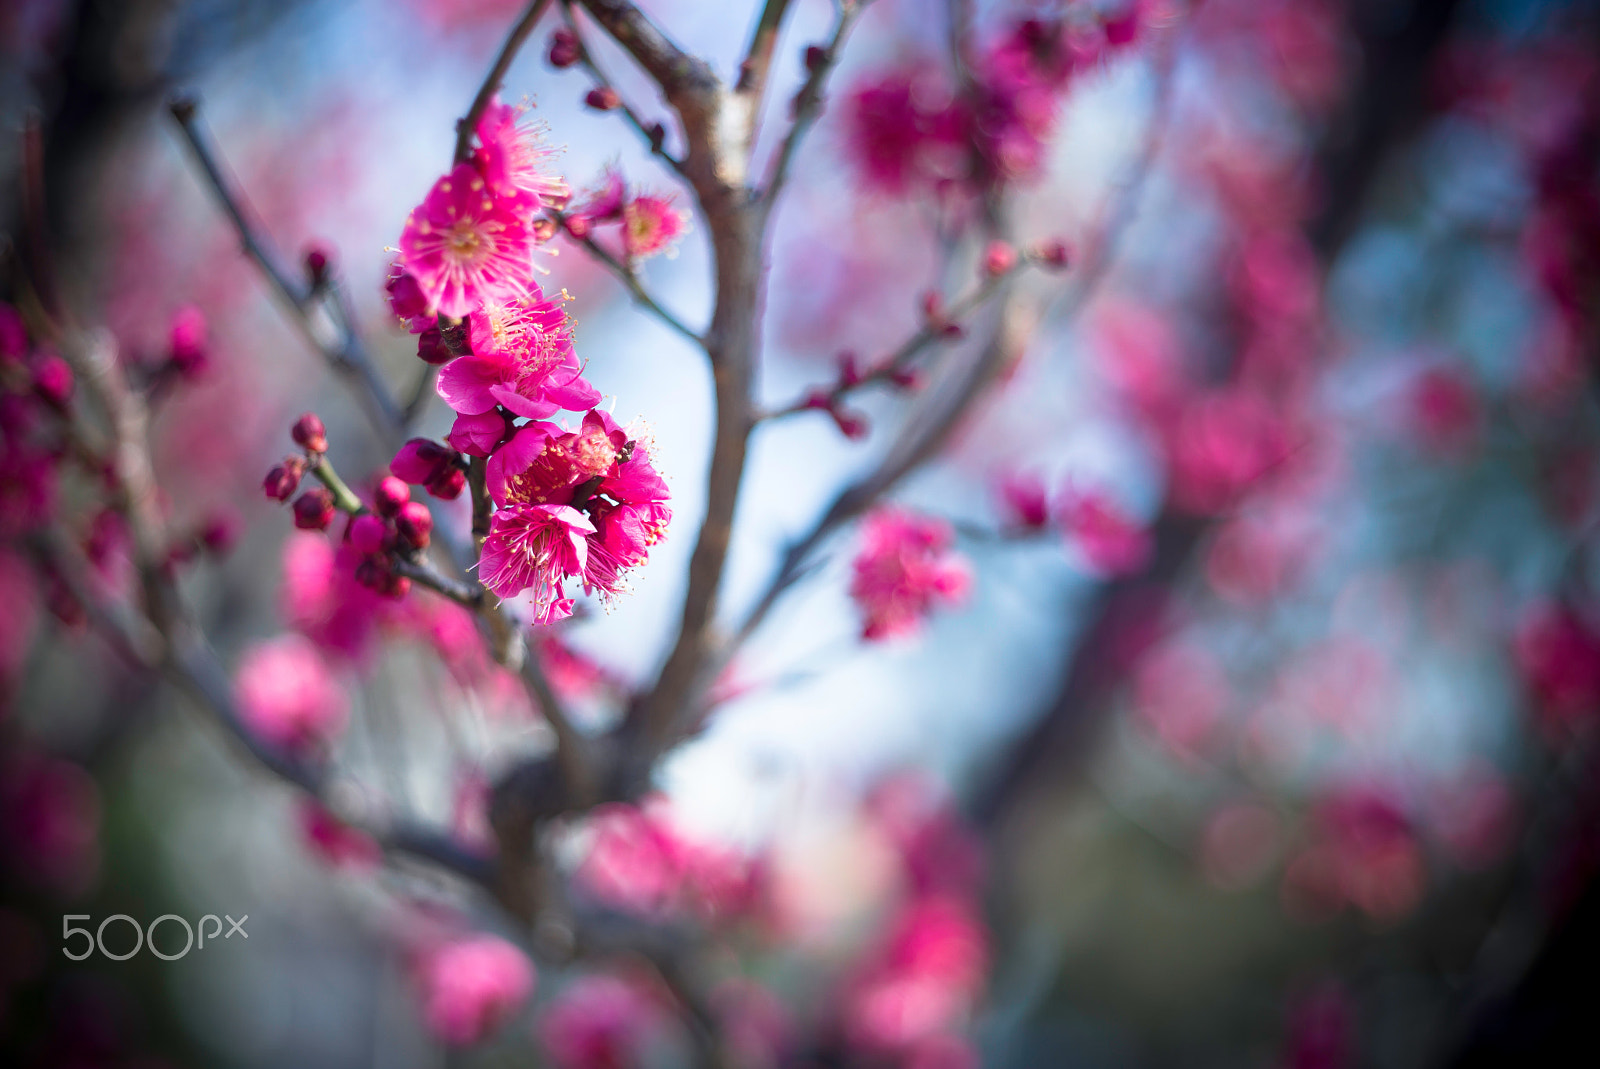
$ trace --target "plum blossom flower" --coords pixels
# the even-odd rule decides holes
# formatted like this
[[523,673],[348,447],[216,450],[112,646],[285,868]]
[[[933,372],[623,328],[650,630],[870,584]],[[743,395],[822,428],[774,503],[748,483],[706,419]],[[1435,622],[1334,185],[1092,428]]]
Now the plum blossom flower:
[[560,151],[544,143],[545,123],[521,121],[526,108],[504,104],[494,97],[484,110],[475,131],[479,144],[473,159],[491,192],[530,211],[562,205],[571,195],[570,187],[550,166]]
[[459,317],[474,311],[485,302],[511,300],[526,292],[532,282],[531,254],[536,240],[516,204],[494,196],[484,179],[471,164],[463,163],[438,181],[407,220],[399,242],[403,270],[414,278],[428,304],[444,315]]
[[848,99],[848,150],[866,186],[887,193],[902,194],[916,185],[957,177],[962,169],[961,115],[948,88],[920,74],[893,72],[855,88]]
[[592,523],[579,511],[568,506],[542,504],[505,506],[496,512],[484,544],[479,575],[486,588],[507,599],[532,588],[536,623],[547,624],[571,615],[573,600],[565,596],[563,580],[582,574],[587,558],[587,536],[595,531]]
[[665,252],[670,256],[674,254],[674,246],[687,230],[688,214],[676,208],[671,197],[653,194],[641,194],[628,201],[622,212],[622,233],[625,250],[632,259],[641,260]]
[[368,870],[376,866],[381,857],[380,847],[372,837],[343,823],[319,803],[309,798],[303,799],[297,811],[302,839],[311,852],[335,869]]
[[40,755],[16,754],[0,772],[0,860],[8,861],[25,880],[72,896],[89,890],[100,866],[101,795],[92,777],[76,764]]
[[431,950],[421,962],[419,977],[426,1024],[436,1037],[452,1046],[464,1046],[480,1041],[493,1031],[531,995],[536,982],[536,971],[523,953],[507,941],[494,936],[481,935],[450,942]]
[[972,580],[966,560],[950,551],[951,533],[947,523],[887,507],[869,516],[863,525],[862,548],[855,561],[850,593],[864,614],[863,637],[871,641],[913,634],[920,628],[923,619],[937,603],[956,603],[964,598]]
[[324,744],[342,729],[347,713],[346,698],[315,647],[300,635],[286,635],[254,645],[244,656],[236,677],[236,689],[242,715],[248,727],[270,744],[292,751],[301,751]]
[[905,1053],[962,1025],[981,989],[988,967],[988,938],[972,906],[959,897],[936,896],[908,901],[874,960],[850,988],[845,1011],[845,1029],[853,1044],[871,1052],[887,1054]]
[[529,295],[502,302],[491,302],[473,311],[469,318],[472,353],[443,366],[436,390],[453,410],[469,416],[492,412],[498,404],[520,417],[543,419],[563,409],[581,411],[597,403],[602,395],[580,376],[582,369],[573,350],[568,319],[559,303],[545,298],[535,285]]

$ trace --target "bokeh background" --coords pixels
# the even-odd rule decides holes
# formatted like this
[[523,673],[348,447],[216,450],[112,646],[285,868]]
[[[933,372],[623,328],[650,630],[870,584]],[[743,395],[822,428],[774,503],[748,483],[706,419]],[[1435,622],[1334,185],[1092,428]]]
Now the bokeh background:
[[[959,1021],[984,1066],[1567,1064],[1593,996],[1600,632],[1595,595],[1597,297],[1600,293],[1600,14],[1593,4],[1497,0],[1210,0],[1150,6],[1139,42],[1077,76],[1007,196],[1017,244],[1066,241],[1073,267],[1029,276],[1015,357],[939,458],[894,492],[897,503],[949,522],[973,576],[971,595],[905,642],[865,643],[848,591],[856,530],[840,531],[735,662],[705,732],[671,756],[657,778],[676,828],[770,866],[777,932],[727,950],[775,993],[802,1038],[895,910],[895,812],[950,813],[970,849],[936,864],[981,867],[986,979]],[[292,259],[314,245],[333,253],[385,376],[401,388],[422,370],[382,296],[400,225],[449,160],[454,126],[521,5],[495,0],[6,1],[0,8],[0,190],[20,232],[20,128],[30,112],[44,121],[52,255],[71,306],[114,333],[128,362],[159,360],[175,313],[198,306],[210,327],[207,373],[161,401],[153,441],[175,526],[233,516],[238,541],[183,579],[225,661],[286,626],[285,572],[303,538],[258,488],[301,410],[319,412],[343,471],[359,478],[387,462],[350,397],[283,316],[185,152],[164,101],[188,91],[270,239]],[[0,907],[0,1048],[15,1065],[544,1065],[530,1028],[560,976],[486,1048],[446,1054],[419,1020],[403,935],[420,901],[505,923],[424,866],[349,871],[307,849],[295,792],[262,772],[174,689],[132,674],[9,553],[1,562],[7,904]],[[772,408],[836,378],[839,353],[884,354],[919,326],[923,292],[966,293],[977,283],[976,250],[948,239],[959,213],[933,182],[886,188],[864,173],[858,91],[898,72],[937,72],[945,46],[945,4],[877,0],[852,41],[775,223],[759,393]],[[546,288],[569,290],[587,377],[651,428],[678,518],[625,600],[584,613],[560,639],[600,676],[574,672],[572,697],[589,727],[611,723],[627,689],[649,681],[674,633],[714,419],[706,362],[572,245],[558,240]],[[515,695],[452,679],[417,636],[397,633],[348,682],[355,711],[338,757],[367,790],[480,841],[482,784],[549,732]],[[851,406],[871,430],[855,439],[819,411],[760,428],[741,501],[722,614],[737,622],[832,495],[881,457],[916,393],[884,389]],[[575,188],[592,188],[613,164],[641,189],[677,186],[619,119],[584,108],[585,76],[550,68],[540,32],[510,70],[505,96],[532,100]],[[64,961],[56,931],[66,914],[250,914],[249,934],[175,961]],[[756,17],[745,5],[652,0],[641,5],[729,78]],[[647,263],[644,283],[688,323],[704,323],[712,296],[704,228],[697,219],[674,256]],[[759,153],[771,150],[831,5],[799,0],[785,25]],[[977,3],[978,39],[993,40],[1024,15],[1120,5]],[[667,109],[616,48],[596,52],[624,96],[664,121]],[[1084,494],[1112,503],[1120,525],[1073,510]],[[669,1038],[641,1064],[693,1064]],[[1037,485],[1052,503],[1041,525],[1019,507]],[[436,402],[419,426],[442,437],[451,414]]]

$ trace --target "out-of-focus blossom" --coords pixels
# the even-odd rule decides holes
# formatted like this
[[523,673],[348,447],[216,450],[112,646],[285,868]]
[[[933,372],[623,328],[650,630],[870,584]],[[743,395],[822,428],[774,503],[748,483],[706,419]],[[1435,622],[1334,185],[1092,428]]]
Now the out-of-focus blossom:
[[414,279],[427,303],[443,315],[463,317],[484,303],[513,300],[527,292],[532,280],[533,235],[516,205],[496,197],[472,164],[462,163],[435,184],[421,204],[409,216],[399,242],[403,269]]
[[622,229],[624,248],[632,259],[641,260],[663,253],[672,255],[677,243],[687,231],[688,220],[687,213],[675,207],[672,197],[654,194],[642,194],[631,198],[623,208]]
[[632,980],[606,974],[580,976],[554,998],[538,1024],[538,1034],[556,1069],[629,1069],[640,1065],[662,1032],[663,1012],[655,999]]
[[872,641],[914,634],[935,605],[957,603],[965,597],[972,579],[967,562],[950,550],[952,535],[948,525],[938,520],[914,515],[898,508],[883,508],[868,516],[862,527],[861,548],[854,562],[850,593],[863,613],[863,637]]
[[1331,981],[1319,985],[1295,1000],[1290,1012],[1284,1052],[1278,1064],[1284,1069],[1345,1069],[1351,1064],[1355,1035],[1354,1007],[1348,993],[1341,984]]
[[599,808],[590,820],[592,842],[577,875],[578,883],[598,900],[614,908],[658,919],[685,912],[709,920],[730,920],[745,915],[756,905],[760,890],[761,868],[735,851],[689,839],[673,825],[664,802],[638,807],[618,803]]
[[1146,530],[1124,512],[1103,490],[1068,487],[1062,494],[1057,507],[1061,525],[1077,555],[1090,572],[1103,576],[1115,576],[1136,572],[1144,566],[1151,552],[1150,536]]
[[1469,871],[1481,870],[1502,860],[1510,850],[1519,825],[1519,807],[1515,796],[1505,777],[1484,761],[1472,761],[1428,787],[1426,810],[1430,830],[1456,864]]
[[1139,661],[1133,676],[1133,711],[1136,721],[1178,757],[1187,759],[1202,755],[1212,743],[1217,729],[1233,698],[1233,689],[1215,656],[1197,644],[1179,640],[1158,647]]
[[298,806],[299,825],[303,840],[312,853],[333,868],[364,871],[375,867],[381,858],[381,851],[376,841],[370,836],[343,823],[314,799],[303,799]]
[[1281,822],[1275,813],[1265,805],[1251,802],[1235,802],[1220,807],[1209,816],[1201,833],[1200,860],[1206,877],[1218,887],[1232,891],[1249,887],[1264,877],[1281,850],[1283,830]]
[[101,800],[95,781],[78,765],[41,755],[14,754],[0,771],[0,853],[24,884],[39,886],[71,897],[87,892],[97,876],[100,860]]
[[1408,395],[1408,425],[1424,446],[1437,453],[1446,455],[1458,453],[1472,443],[1480,421],[1480,404],[1472,384],[1460,370],[1453,367],[1442,366],[1428,369],[1415,378]]
[[980,920],[968,903],[956,898],[936,896],[909,901],[896,919],[884,944],[845,994],[845,1031],[853,1045],[873,1054],[904,1054],[935,1037],[963,1026],[983,985],[988,965],[988,936]]
[[1049,523],[1050,515],[1047,491],[1043,479],[1036,475],[1027,473],[1015,473],[1002,478],[999,485],[999,492],[1009,520],[1019,527],[1029,530],[1036,530],[1044,527]]
[[1374,785],[1359,784],[1331,789],[1313,807],[1311,815],[1311,842],[1290,862],[1284,877],[1284,900],[1292,910],[1312,917],[1329,916],[1349,904],[1379,920],[1394,920],[1409,913],[1420,900],[1426,884],[1425,863],[1410,820],[1392,793]]
[[728,1048],[734,1053],[736,1064],[754,1069],[779,1066],[793,1045],[795,1024],[787,1007],[770,989],[752,980],[736,978],[721,983],[712,994],[711,1002]]
[[347,698],[314,645],[299,635],[286,635],[256,644],[245,653],[237,673],[236,690],[241,714],[247,726],[268,743],[287,750],[301,752],[321,748],[343,729],[347,712]]
[[904,194],[915,186],[960,177],[964,165],[961,141],[961,117],[949,88],[929,73],[893,72],[856,86],[847,99],[847,149],[866,187],[893,194]]
[[37,584],[31,570],[20,557],[8,550],[0,549],[0,603],[8,607],[0,617],[0,716],[2,716],[11,692],[30,650],[37,621],[40,602]]
[[522,952],[503,939],[486,934],[449,942],[427,951],[418,968],[418,980],[422,995],[424,1018],[430,1031],[442,1041],[453,1046],[471,1045],[485,1038],[506,1021],[531,995],[537,978],[532,964]]
[[1544,728],[1557,738],[1591,724],[1600,708],[1600,633],[1572,609],[1555,603],[1536,606],[1524,614],[1514,633],[1513,648],[1516,664],[1535,703],[1535,709]]

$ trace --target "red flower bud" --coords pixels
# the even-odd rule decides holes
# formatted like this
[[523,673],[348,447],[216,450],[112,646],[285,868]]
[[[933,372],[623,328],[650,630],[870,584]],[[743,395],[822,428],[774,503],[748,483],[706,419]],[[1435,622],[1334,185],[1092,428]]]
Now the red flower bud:
[[444,500],[453,500],[459,497],[466,485],[466,475],[462,470],[453,466],[442,471],[424,485],[427,493]]
[[413,501],[402,506],[395,519],[396,529],[403,540],[413,548],[422,549],[428,547],[433,521],[431,514],[423,503]]
[[847,410],[841,407],[834,407],[829,410],[841,432],[850,440],[860,440],[866,436],[870,428],[869,422],[864,415]]
[[576,36],[571,31],[564,28],[558,28],[551,33],[548,56],[550,64],[557,69],[565,69],[577,63],[581,55],[581,46]]
[[985,251],[983,266],[985,273],[991,276],[998,276],[1006,274],[1016,265],[1017,255],[1012,246],[1003,241],[995,240],[988,245]]
[[418,358],[429,365],[442,365],[452,359],[454,355],[444,342],[440,330],[436,327],[425,329],[418,337]]
[[921,374],[916,368],[900,368],[890,372],[889,377],[891,382],[897,387],[908,390],[914,390],[921,385]]
[[225,555],[231,550],[238,538],[239,526],[237,518],[230,513],[216,513],[208,518],[197,533],[197,538],[206,549],[218,555]]
[[320,244],[312,244],[305,250],[304,261],[309,283],[313,290],[319,290],[325,287],[329,280],[329,270],[331,255],[327,248]]
[[352,520],[347,534],[352,545],[364,554],[380,554],[392,545],[391,531],[385,521],[372,513],[363,513]]
[[608,86],[601,86],[590,90],[585,97],[585,104],[594,110],[605,111],[616,109],[622,103],[616,91]]
[[382,516],[391,518],[410,498],[410,491],[406,483],[393,476],[387,476],[378,482],[374,495],[375,509]]
[[1069,248],[1063,241],[1053,240],[1041,244],[1034,250],[1034,256],[1041,265],[1049,269],[1058,270],[1069,266],[1071,255]]
[[74,377],[71,368],[59,355],[49,354],[42,357],[33,369],[34,388],[41,398],[58,409],[65,408],[73,393]]
[[291,435],[296,444],[312,453],[321,454],[327,452],[328,446],[324,424],[316,414],[308,412],[302,415],[292,427]]
[[269,471],[263,482],[263,489],[267,496],[281,502],[292,496],[297,488],[304,471],[304,460],[299,457],[289,457]]
[[581,240],[590,234],[592,226],[591,220],[587,216],[580,214],[564,216],[564,223],[567,230],[573,237]]
[[299,528],[309,530],[325,530],[334,518],[336,511],[332,494],[325,488],[317,487],[302,493],[295,501],[293,506],[295,526]]
[[813,44],[804,50],[804,64],[807,72],[814,73],[827,62],[828,54],[825,47]]
[[191,306],[181,309],[173,318],[170,333],[170,359],[173,366],[183,378],[196,378],[203,372],[208,364],[207,329],[205,317],[197,308]]
[[849,387],[857,385],[860,381],[860,373],[856,353],[849,351],[843,351],[838,355],[839,375],[839,382],[842,387]]
[[803,402],[804,407],[814,409],[831,409],[833,404],[831,391],[824,388],[819,387],[809,390]]

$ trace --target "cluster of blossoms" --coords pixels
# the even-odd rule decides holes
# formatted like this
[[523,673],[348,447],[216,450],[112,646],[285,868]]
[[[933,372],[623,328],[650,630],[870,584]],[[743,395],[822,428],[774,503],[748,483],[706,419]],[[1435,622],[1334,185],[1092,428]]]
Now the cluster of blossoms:
[[1028,18],[1014,23],[971,64],[970,80],[960,88],[952,87],[935,68],[894,71],[857,86],[849,100],[849,146],[861,177],[868,186],[895,195],[922,188],[989,188],[1038,175],[1065,94],[1077,75],[1107,61],[1135,44],[1150,21],[1149,2],[1134,0],[1110,18],[1079,4],[1054,19]]
[[[483,544],[479,580],[502,599],[531,592],[536,623],[546,624],[570,615],[573,603],[563,584],[579,579],[586,591],[611,596],[623,589],[625,572],[643,563],[671,519],[668,488],[652,466],[648,443],[595,407],[602,395],[583,378],[562,301],[546,297],[534,279],[533,251],[552,236],[571,189],[547,170],[550,154],[537,127],[518,122],[517,110],[494,100],[478,122],[476,152],[439,181],[408,220],[400,240],[400,257],[388,286],[392,308],[420,336],[419,356],[442,365],[436,390],[457,415],[446,446],[420,438],[407,443],[390,465],[395,478],[422,485],[435,496],[451,498],[461,493],[463,456],[486,459],[487,487],[496,508]],[[616,213],[638,237],[640,254],[664,247],[629,221],[619,179],[615,184]],[[561,411],[585,413],[576,430],[548,421]],[[609,218],[609,205],[581,217]]]
[[957,604],[967,596],[972,574],[966,560],[951,551],[952,531],[944,521],[915,515],[896,508],[883,508],[868,516],[862,524],[861,547],[855,560],[849,592],[863,613],[862,636],[868,640],[882,640],[915,634],[936,604]]
[[630,193],[621,172],[613,168],[607,170],[600,184],[582,203],[564,216],[563,223],[574,238],[583,239],[595,234],[596,228],[612,224],[617,225],[622,254],[627,260],[638,261],[663,253],[673,255],[676,244],[687,231],[688,215],[676,207],[672,196],[646,192]]

